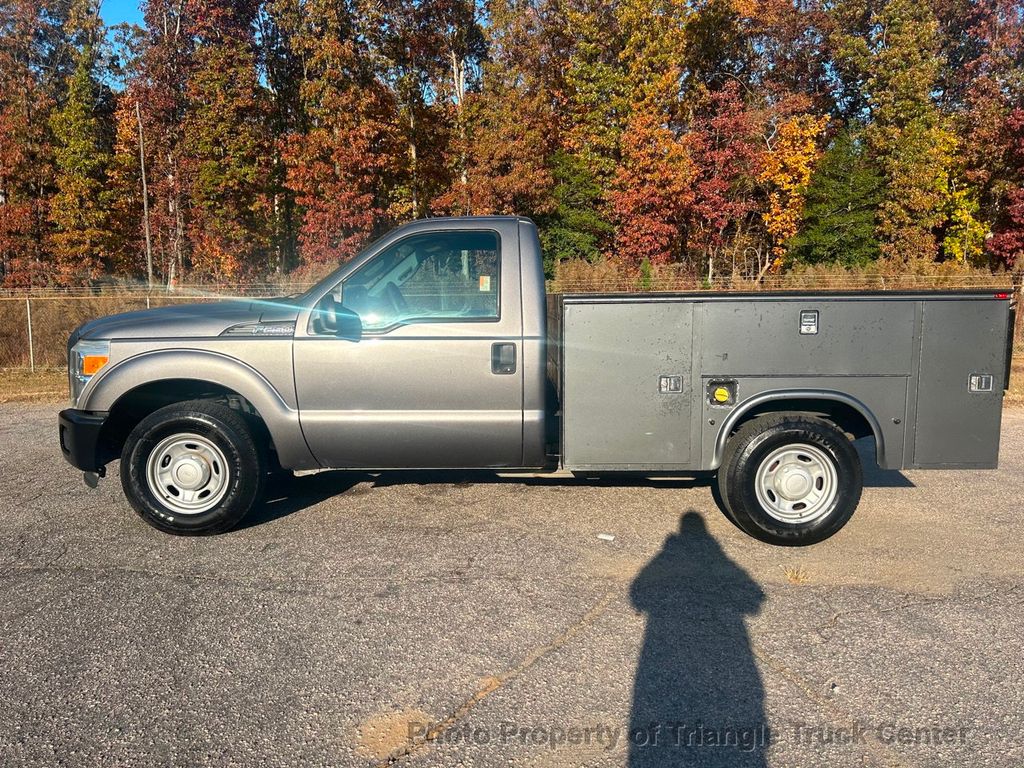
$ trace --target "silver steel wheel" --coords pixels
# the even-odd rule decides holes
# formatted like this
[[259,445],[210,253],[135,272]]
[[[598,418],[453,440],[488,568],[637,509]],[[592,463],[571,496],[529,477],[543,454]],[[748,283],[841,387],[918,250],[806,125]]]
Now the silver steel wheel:
[[757,498],[761,506],[768,515],[784,523],[808,523],[822,516],[832,504],[838,492],[838,478],[835,464],[831,457],[819,448],[806,444],[790,444],[774,450],[761,463],[754,478]]
[[191,433],[180,433],[169,436],[158,443],[150,453],[147,462],[146,478],[149,490],[166,507],[175,512],[188,515],[198,514],[212,509],[224,498],[229,486],[229,472],[227,460],[219,447],[206,437]]

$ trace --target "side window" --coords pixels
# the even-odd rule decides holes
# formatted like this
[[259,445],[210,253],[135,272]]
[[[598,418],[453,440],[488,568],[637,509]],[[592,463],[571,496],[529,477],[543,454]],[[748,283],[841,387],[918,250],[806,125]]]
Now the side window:
[[381,330],[405,323],[495,320],[499,318],[500,272],[500,250],[497,233],[481,231],[425,233],[407,238],[379,254],[342,284],[342,305],[359,315],[364,331]]

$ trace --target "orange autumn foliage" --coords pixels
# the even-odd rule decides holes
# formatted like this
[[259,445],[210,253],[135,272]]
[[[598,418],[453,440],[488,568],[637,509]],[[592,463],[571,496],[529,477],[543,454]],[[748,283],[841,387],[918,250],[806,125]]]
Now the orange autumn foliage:
[[804,202],[804,198],[816,162],[821,154],[819,140],[829,121],[828,116],[800,114],[789,118],[780,124],[763,157],[758,179],[768,190],[768,204],[762,215],[765,227],[772,239],[773,272],[781,268],[787,249],[786,242],[798,233]]

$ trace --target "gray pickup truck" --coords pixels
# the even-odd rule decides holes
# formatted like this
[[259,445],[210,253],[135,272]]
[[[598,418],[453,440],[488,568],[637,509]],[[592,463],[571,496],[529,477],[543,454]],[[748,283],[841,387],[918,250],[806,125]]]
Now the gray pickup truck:
[[79,327],[67,342],[72,406],[58,417],[63,455],[94,485],[110,461],[119,458],[123,492],[145,521],[174,534],[207,534],[230,530],[259,500],[271,472],[330,468],[370,470],[468,468],[515,470],[563,469],[588,474],[694,475],[715,472],[719,507],[740,529],[766,542],[790,545],[812,544],[834,534],[850,519],[862,492],[862,467],[851,440],[870,437],[878,464],[883,468],[995,468],[1013,328],[1011,294],[998,289],[961,292],[546,295],[539,239],[534,223],[516,216],[420,220],[391,232],[307,292],[288,298],[174,306],[101,318]]

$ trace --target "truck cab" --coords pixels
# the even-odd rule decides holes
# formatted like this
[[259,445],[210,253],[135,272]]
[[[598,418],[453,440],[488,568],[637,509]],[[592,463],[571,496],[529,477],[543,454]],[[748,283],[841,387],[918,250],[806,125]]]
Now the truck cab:
[[537,230],[529,220],[508,217],[424,220],[396,230],[303,297],[295,325],[293,352],[296,394],[303,434],[319,465],[327,467],[393,468],[542,467],[546,460],[544,439],[545,345],[544,277]]

